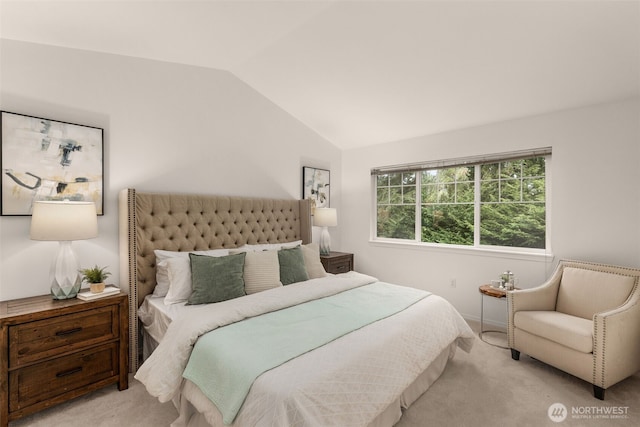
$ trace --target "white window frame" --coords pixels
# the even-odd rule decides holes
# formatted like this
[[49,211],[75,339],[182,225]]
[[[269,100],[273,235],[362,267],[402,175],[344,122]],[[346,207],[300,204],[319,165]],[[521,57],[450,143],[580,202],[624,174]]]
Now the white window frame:
[[[371,172],[371,192],[372,196],[370,238],[370,243],[385,246],[403,246],[423,248],[432,250],[471,251],[486,253],[497,253],[530,256],[543,256],[552,258],[551,241],[552,224],[551,220],[552,180],[552,163],[551,146],[532,150],[527,150],[471,157],[375,168]],[[453,167],[472,163],[476,168],[485,163],[497,163],[509,160],[521,159],[528,157],[545,157],[545,249],[484,245],[480,245],[480,191],[474,191],[474,245],[461,245],[425,242],[421,242],[421,212],[422,204],[421,175],[419,171],[426,169]],[[397,173],[407,171],[416,171],[415,231],[413,240],[381,237],[377,237],[377,175],[384,173]],[[474,175],[475,190],[479,188],[481,175],[477,169]]]

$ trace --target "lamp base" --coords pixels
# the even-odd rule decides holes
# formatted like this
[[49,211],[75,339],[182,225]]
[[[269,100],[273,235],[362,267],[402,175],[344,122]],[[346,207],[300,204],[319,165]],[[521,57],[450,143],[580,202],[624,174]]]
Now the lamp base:
[[81,280],[75,255],[71,247],[71,241],[60,241],[58,253],[52,264],[50,272],[50,291],[53,299],[68,299],[76,297],[81,287]]
[[64,287],[56,283],[52,283],[50,291],[53,299],[58,300],[68,299],[75,298],[79,292],[81,287],[81,283],[79,281],[76,285],[69,287]]
[[328,231],[328,227],[324,226],[322,229],[320,237],[319,249],[320,255],[325,255],[325,256],[330,254],[330,236]]

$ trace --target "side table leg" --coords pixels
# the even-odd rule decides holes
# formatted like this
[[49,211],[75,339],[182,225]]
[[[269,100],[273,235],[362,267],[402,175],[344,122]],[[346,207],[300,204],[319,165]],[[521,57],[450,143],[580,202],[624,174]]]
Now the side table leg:
[[481,339],[484,331],[483,321],[484,313],[484,296],[481,292],[481,309],[480,328],[480,332],[479,334]]
[[505,349],[509,348],[504,346],[497,344],[492,343],[484,339],[483,334],[486,332],[492,332],[501,333],[505,334],[505,332],[497,330],[492,329],[484,330],[484,300],[485,294],[480,291],[481,297],[481,307],[480,326],[480,330],[478,334],[480,340],[492,346],[501,348]]

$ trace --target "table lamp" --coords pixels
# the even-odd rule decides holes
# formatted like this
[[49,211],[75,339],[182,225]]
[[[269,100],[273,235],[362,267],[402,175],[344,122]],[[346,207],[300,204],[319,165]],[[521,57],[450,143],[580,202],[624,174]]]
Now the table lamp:
[[320,255],[329,255],[330,251],[330,236],[328,231],[328,227],[337,226],[337,212],[335,208],[316,208],[314,215],[314,225],[322,228],[320,239]]
[[96,208],[94,202],[74,202],[66,201],[36,201],[33,206],[30,233],[31,240],[50,241],[59,241],[59,249],[57,255],[52,264],[50,272],[50,278],[51,294],[54,299],[63,299],[74,298],[80,289],[81,281],[77,260],[71,246],[72,241],[93,238],[97,237],[98,233]]

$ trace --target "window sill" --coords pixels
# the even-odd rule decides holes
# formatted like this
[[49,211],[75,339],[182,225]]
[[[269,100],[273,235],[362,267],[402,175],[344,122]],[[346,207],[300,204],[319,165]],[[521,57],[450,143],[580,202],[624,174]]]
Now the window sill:
[[399,249],[407,249],[424,251],[428,252],[449,253],[474,256],[482,256],[505,259],[511,259],[533,261],[543,262],[547,263],[552,261],[554,256],[551,252],[516,250],[512,250],[500,248],[478,247],[470,247],[458,245],[441,245],[388,239],[370,239],[369,242],[372,246],[385,247]]

